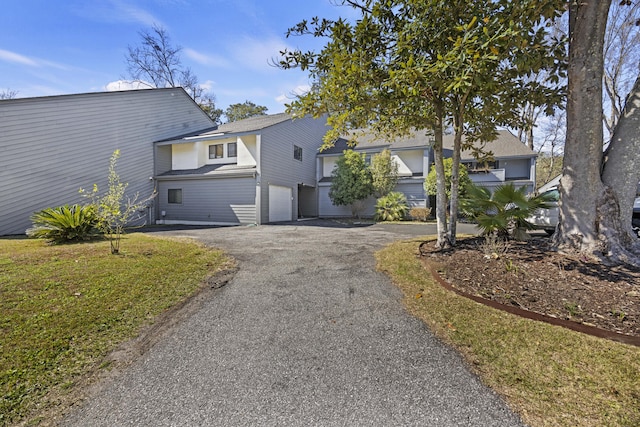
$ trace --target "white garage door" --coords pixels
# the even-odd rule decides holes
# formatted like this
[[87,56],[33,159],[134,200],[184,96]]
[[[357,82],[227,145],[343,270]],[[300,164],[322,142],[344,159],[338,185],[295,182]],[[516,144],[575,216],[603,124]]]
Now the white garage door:
[[292,188],[273,185],[269,185],[269,222],[292,221]]

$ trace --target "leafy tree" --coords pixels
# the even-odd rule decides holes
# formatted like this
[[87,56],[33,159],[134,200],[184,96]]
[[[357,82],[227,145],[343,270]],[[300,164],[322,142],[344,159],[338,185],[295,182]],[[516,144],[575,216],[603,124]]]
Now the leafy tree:
[[139,32],[141,43],[137,46],[129,46],[125,59],[129,75],[133,80],[141,82],[157,88],[170,87],[182,87],[201,107],[212,119],[218,123],[222,111],[215,108],[215,95],[207,94],[199,84],[198,79],[189,67],[185,67],[182,63],[181,56],[182,47],[172,45],[168,32],[161,26],[155,25],[149,30],[145,29]]
[[224,114],[226,117],[228,122],[233,122],[247,118],[255,116],[267,115],[268,107],[258,105],[248,100],[243,103],[232,104],[225,110]]
[[97,218],[97,228],[106,235],[110,242],[111,253],[117,255],[120,251],[121,236],[125,233],[125,228],[139,221],[144,218],[145,209],[156,195],[155,191],[147,198],[141,200],[137,193],[131,197],[126,196],[127,183],[122,183],[116,171],[116,165],[121,151],[115,150],[110,159],[108,179],[108,188],[105,194],[101,196],[97,185],[95,183],[90,193],[80,188],[80,193],[91,199],[91,203]]
[[[472,183],[465,165],[460,165],[458,176],[459,195],[462,197],[466,194],[466,190]],[[437,178],[435,169],[431,169],[425,179],[424,186],[426,193],[430,195],[436,195],[437,189]],[[445,180],[447,191],[447,197],[450,197],[451,185],[450,185],[452,174],[453,159],[449,158],[444,160],[444,166]]]
[[351,206],[353,217],[358,216],[362,208],[362,201],[373,194],[373,187],[370,172],[365,161],[365,155],[356,152],[352,150],[344,150],[343,155],[337,161],[333,171],[331,185],[329,193],[329,197],[334,205],[339,206]]
[[[283,69],[297,67],[309,71],[314,83],[313,90],[295,100],[289,107],[289,111],[318,116],[326,113],[331,130],[325,136],[325,145],[330,145],[348,129],[369,128],[379,136],[398,136],[418,132],[433,135],[434,158],[438,184],[436,212],[439,247],[455,243],[459,161],[463,138],[470,144],[478,140],[489,140],[494,137],[497,124],[516,126],[520,120],[520,105],[526,101],[556,105],[563,95],[553,86],[564,55],[563,44],[548,36],[546,23],[557,15],[556,4],[531,0],[518,2],[485,0],[477,2],[433,0],[346,0],[342,2],[360,11],[361,17],[353,24],[341,19],[334,21],[318,18],[302,22],[289,30],[289,35],[309,34],[330,40],[320,52],[284,51],[279,64]],[[455,133],[451,185],[452,221],[447,225],[442,141],[443,127],[452,124]],[[534,84],[526,80],[529,73],[549,69],[548,81]]]
[[46,239],[51,242],[60,243],[74,241],[89,240],[94,234],[97,223],[97,219],[95,209],[93,205],[83,206],[76,204],[71,206],[67,205],[57,207],[44,209],[33,214],[31,218],[33,226],[25,232],[30,237]]
[[379,198],[376,203],[376,208],[375,219],[378,221],[396,221],[403,220],[406,216],[409,209],[406,197],[402,192],[390,192],[387,194]]
[[461,210],[469,217],[474,219],[484,234],[496,233],[501,237],[523,240],[528,239],[528,234],[523,230],[534,229],[533,225],[526,220],[538,209],[548,207],[547,202],[550,201],[543,196],[527,197],[525,187],[515,188],[513,182],[497,187],[492,194],[487,188],[474,185],[468,186],[467,195],[461,199]]
[[373,155],[371,159],[371,164],[369,168],[371,172],[373,188],[375,197],[378,198],[385,196],[390,193],[395,189],[399,178],[398,169],[398,165],[392,157],[390,150],[385,149],[381,152]]

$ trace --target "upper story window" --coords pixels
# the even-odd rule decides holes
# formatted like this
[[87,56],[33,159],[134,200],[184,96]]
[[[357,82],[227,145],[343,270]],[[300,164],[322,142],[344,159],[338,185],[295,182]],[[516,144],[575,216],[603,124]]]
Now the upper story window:
[[301,147],[294,145],[294,159],[301,161],[302,161],[302,147]]
[[217,144],[213,145],[209,145],[209,159],[216,159],[223,158],[224,156],[224,144]]
[[228,143],[222,143],[210,145],[208,146],[209,154],[208,156],[210,160],[213,159],[237,158],[237,142],[230,142]]

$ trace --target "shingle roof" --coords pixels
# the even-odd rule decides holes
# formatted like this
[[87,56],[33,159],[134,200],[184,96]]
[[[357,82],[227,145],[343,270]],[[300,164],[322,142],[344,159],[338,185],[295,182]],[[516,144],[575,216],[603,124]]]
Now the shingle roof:
[[[526,145],[520,141],[517,137],[507,130],[500,130],[495,140],[483,143],[476,143],[475,146],[480,148],[484,143],[483,151],[488,152],[492,152],[495,158],[512,157],[534,157],[538,155]],[[445,135],[443,142],[443,147],[446,149],[453,150],[453,135]],[[460,157],[464,160],[474,159],[471,150],[463,150]]]
[[177,141],[189,139],[205,138],[214,136],[218,137],[223,135],[258,131],[266,128],[286,121],[293,117],[285,113],[279,113],[270,115],[256,116],[234,122],[228,123],[194,132],[167,139],[155,141],[159,143],[173,141]]
[[[369,133],[362,134],[354,133],[355,139],[358,143],[356,150],[361,151],[380,151],[385,148],[396,149],[427,148],[430,144],[429,139],[426,135],[417,133],[411,136],[397,139],[391,142],[386,140],[376,138],[373,134]],[[500,130],[496,139],[493,141],[485,143],[485,151],[491,151],[496,158],[507,157],[532,157],[536,156],[535,152],[530,149],[511,133],[507,130]],[[333,147],[319,153],[322,155],[341,154],[344,150],[349,149],[348,143],[350,136],[338,139]],[[453,135],[444,135],[443,142],[444,149],[453,150]],[[465,150],[460,154],[463,160],[474,158],[470,150]]]
[[270,126],[292,119],[291,115],[284,113],[277,114],[256,116],[233,122],[220,125],[214,133],[232,133],[249,132],[263,129]]
[[159,175],[160,176],[173,176],[196,175],[205,175],[213,173],[219,173],[254,170],[257,168],[254,166],[239,166],[235,164],[215,164],[213,165],[205,165],[199,168],[195,169],[171,170]]

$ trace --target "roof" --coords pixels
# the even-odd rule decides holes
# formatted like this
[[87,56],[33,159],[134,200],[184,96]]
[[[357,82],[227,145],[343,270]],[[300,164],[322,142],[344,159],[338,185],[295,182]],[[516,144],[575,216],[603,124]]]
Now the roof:
[[401,149],[422,148],[426,148],[430,146],[428,136],[416,134],[405,137],[399,138],[391,142],[387,140],[377,138],[373,133],[369,133],[365,131],[358,130],[337,140],[332,147],[320,152],[321,155],[334,154],[340,154],[345,150],[352,148],[348,145],[350,140],[356,140],[358,144],[356,148],[359,151],[380,151],[385,148],[388,148],[396,150]]
[[239,166],[235,164],[215,164],[211,165],[206,165],[196,169],[175,170],[171,170],[159,175],[160,176],[174,176],[197,175],[217,174],[226,173],[231,173],[241,171],[246,171],[255,170],[257,167],[248,165],[246,166]]
[[256,132],[266,128],[293,119],[291,115],[284,113],[256,116],[233,122],[182,135],[172,138],[156,141],[157,143],[168,142],[191,142],[198,139],[209,139],[215,137],[219,138],[233,134]]
[[[535,157],[538,155],[508,130],[499,130],[495,140],[486,142],[473,144],[477,147],[481,147],[484,143],[483,151],[493,153],[494,158],[517,157]],[[443,142],[444,149],[453,150],[453,135],[445,135]],[[461,159],[466,160],[474,158],[471,150],[463,150],[461,153]]]
[[284,113],[278,113],[278,114],[255,116],[234,122],[223,124],[219,126],[216,133],[231,133],[250,132],[260,130],[292,119],[291,115]]
[[[346,136],[340,139],[331,147],[321,152],[320,155],[331,155],[340,154],[345,150],[354,147],[349,147],[348,141],[353,138],[357,141],[358,145],[353,149],[360,151],[380,151],[385,148],[395,150],[427,148],[431,146],[430,137],[424,134],[416,134],[391,141],[377,138],[371,133],[363,133],[360,131],[354,131],[353,136]],[[494,141],[484,143],[484,147],[485,151],[491,151],[496,158],[511,157],[535,157],[536,153],[523,143],[508,130],[499,130],[497,137]],[[444,135],[443,140],[443,146],[445,150],[453,150],[453,135]],[[463,150],[460,157],[464,160],[473,158],[471,150]]]

